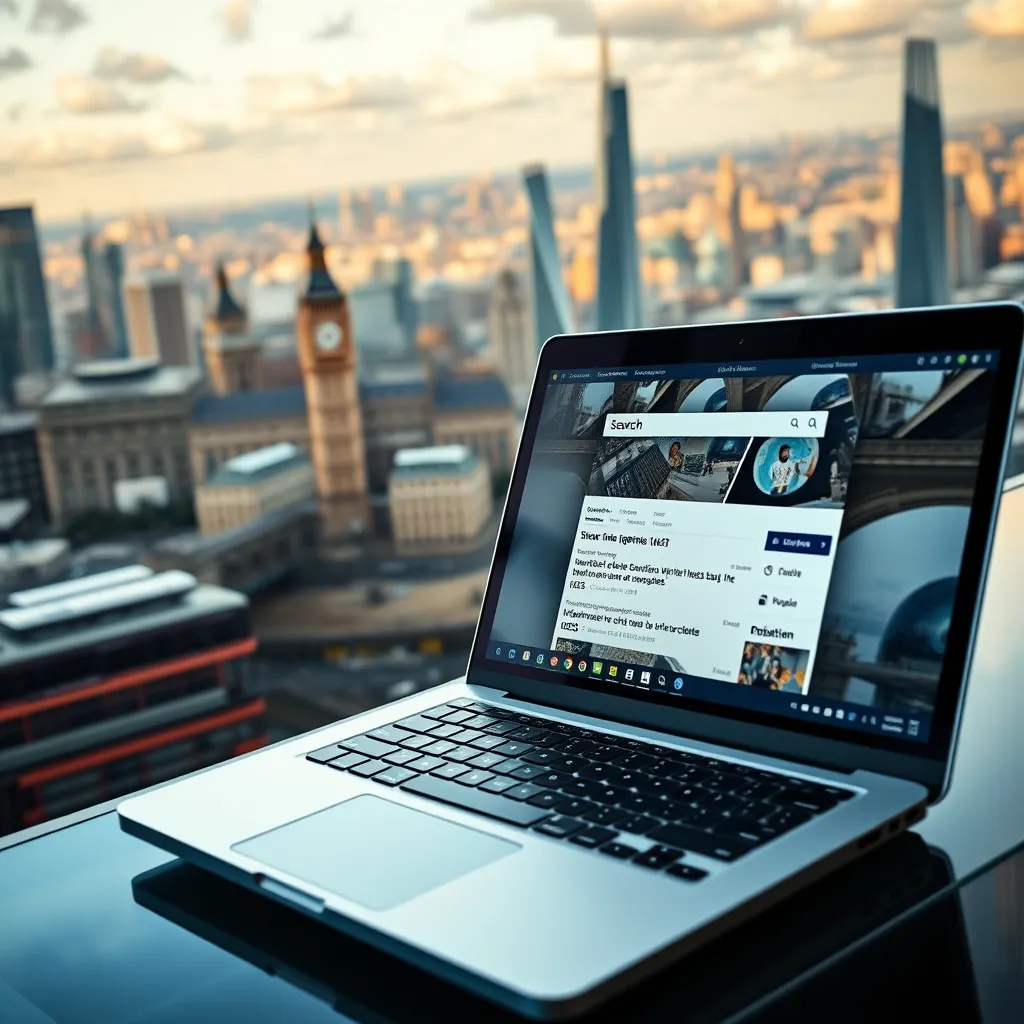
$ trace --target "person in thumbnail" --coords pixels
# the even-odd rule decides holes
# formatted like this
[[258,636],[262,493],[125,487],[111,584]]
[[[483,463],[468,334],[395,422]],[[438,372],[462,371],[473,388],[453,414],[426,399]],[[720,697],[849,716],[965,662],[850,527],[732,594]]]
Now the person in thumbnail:
[[670,466],[673,470],[678,470],[682,468],[683,461],[681,454],[681,443],[678,441],[673,441],[670,447],[667,459]]
[[771,658],[769,665],[768,678],[769,689],[776,690],[781,688],[783,682],[782,677],[782,667],[780,658],[776,656]]
[[777,458],[770,468],[771,493],[781,495],[786,493],[794,479],[800,475],[809,476],[806,465],[792,460],[792,449],[790,445],[783,444],[779,449]]
[[752,686],[760,688],[768,688],[770,683],[771,659],[767,646],[761,645],[755,652],[751,662],[750,678]]

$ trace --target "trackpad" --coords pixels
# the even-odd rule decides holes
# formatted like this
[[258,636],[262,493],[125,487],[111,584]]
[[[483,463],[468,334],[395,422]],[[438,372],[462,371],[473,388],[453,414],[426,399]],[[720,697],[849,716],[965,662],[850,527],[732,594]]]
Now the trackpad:
[[234,845],[236,851],[373,910],[386,910],[520,849],[519,845],[375,796],[359,796]]

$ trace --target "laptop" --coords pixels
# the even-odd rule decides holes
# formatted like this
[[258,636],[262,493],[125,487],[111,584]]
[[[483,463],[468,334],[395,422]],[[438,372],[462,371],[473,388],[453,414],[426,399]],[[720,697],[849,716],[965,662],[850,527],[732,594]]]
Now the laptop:
[[542,348],[466,676],[127,799],[117,809],[124,830],[524,1015],[549,1019],[579,1014],[914,824],[947,790],[1018,391],[1024,308],[991,305],[554,337]]

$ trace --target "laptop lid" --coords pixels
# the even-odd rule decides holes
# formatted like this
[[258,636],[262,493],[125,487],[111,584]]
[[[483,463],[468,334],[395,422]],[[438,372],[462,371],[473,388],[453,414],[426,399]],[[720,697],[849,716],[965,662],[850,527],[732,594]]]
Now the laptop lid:
[[866,769],[921,781],[938,797],[947,779],[991,544],[1020,371],[1024,310],[1013,304],[988,305],[554,337],[541,354],[470,663],[469,680],[528,700],[840,770]]

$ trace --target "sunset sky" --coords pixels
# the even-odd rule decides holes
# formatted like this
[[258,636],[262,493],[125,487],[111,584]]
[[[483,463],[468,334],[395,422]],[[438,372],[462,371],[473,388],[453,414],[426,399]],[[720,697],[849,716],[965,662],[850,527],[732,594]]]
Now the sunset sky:
[[[119,211],[294,194],[358,184],[507,169],[541,158],[553,165],[589,162],[595,139],[595,4],[588,0],[0,0],[0,204],[33,200],[43,220]],[[634,144],[640,152],[677,152],[796,133],[898,125],[901,40],[910,33],[939,39],[941,85],[946,118],[1024,108],[1024,0],[608,0],[601,5],[613,35],[615,69],[630,80]]]

